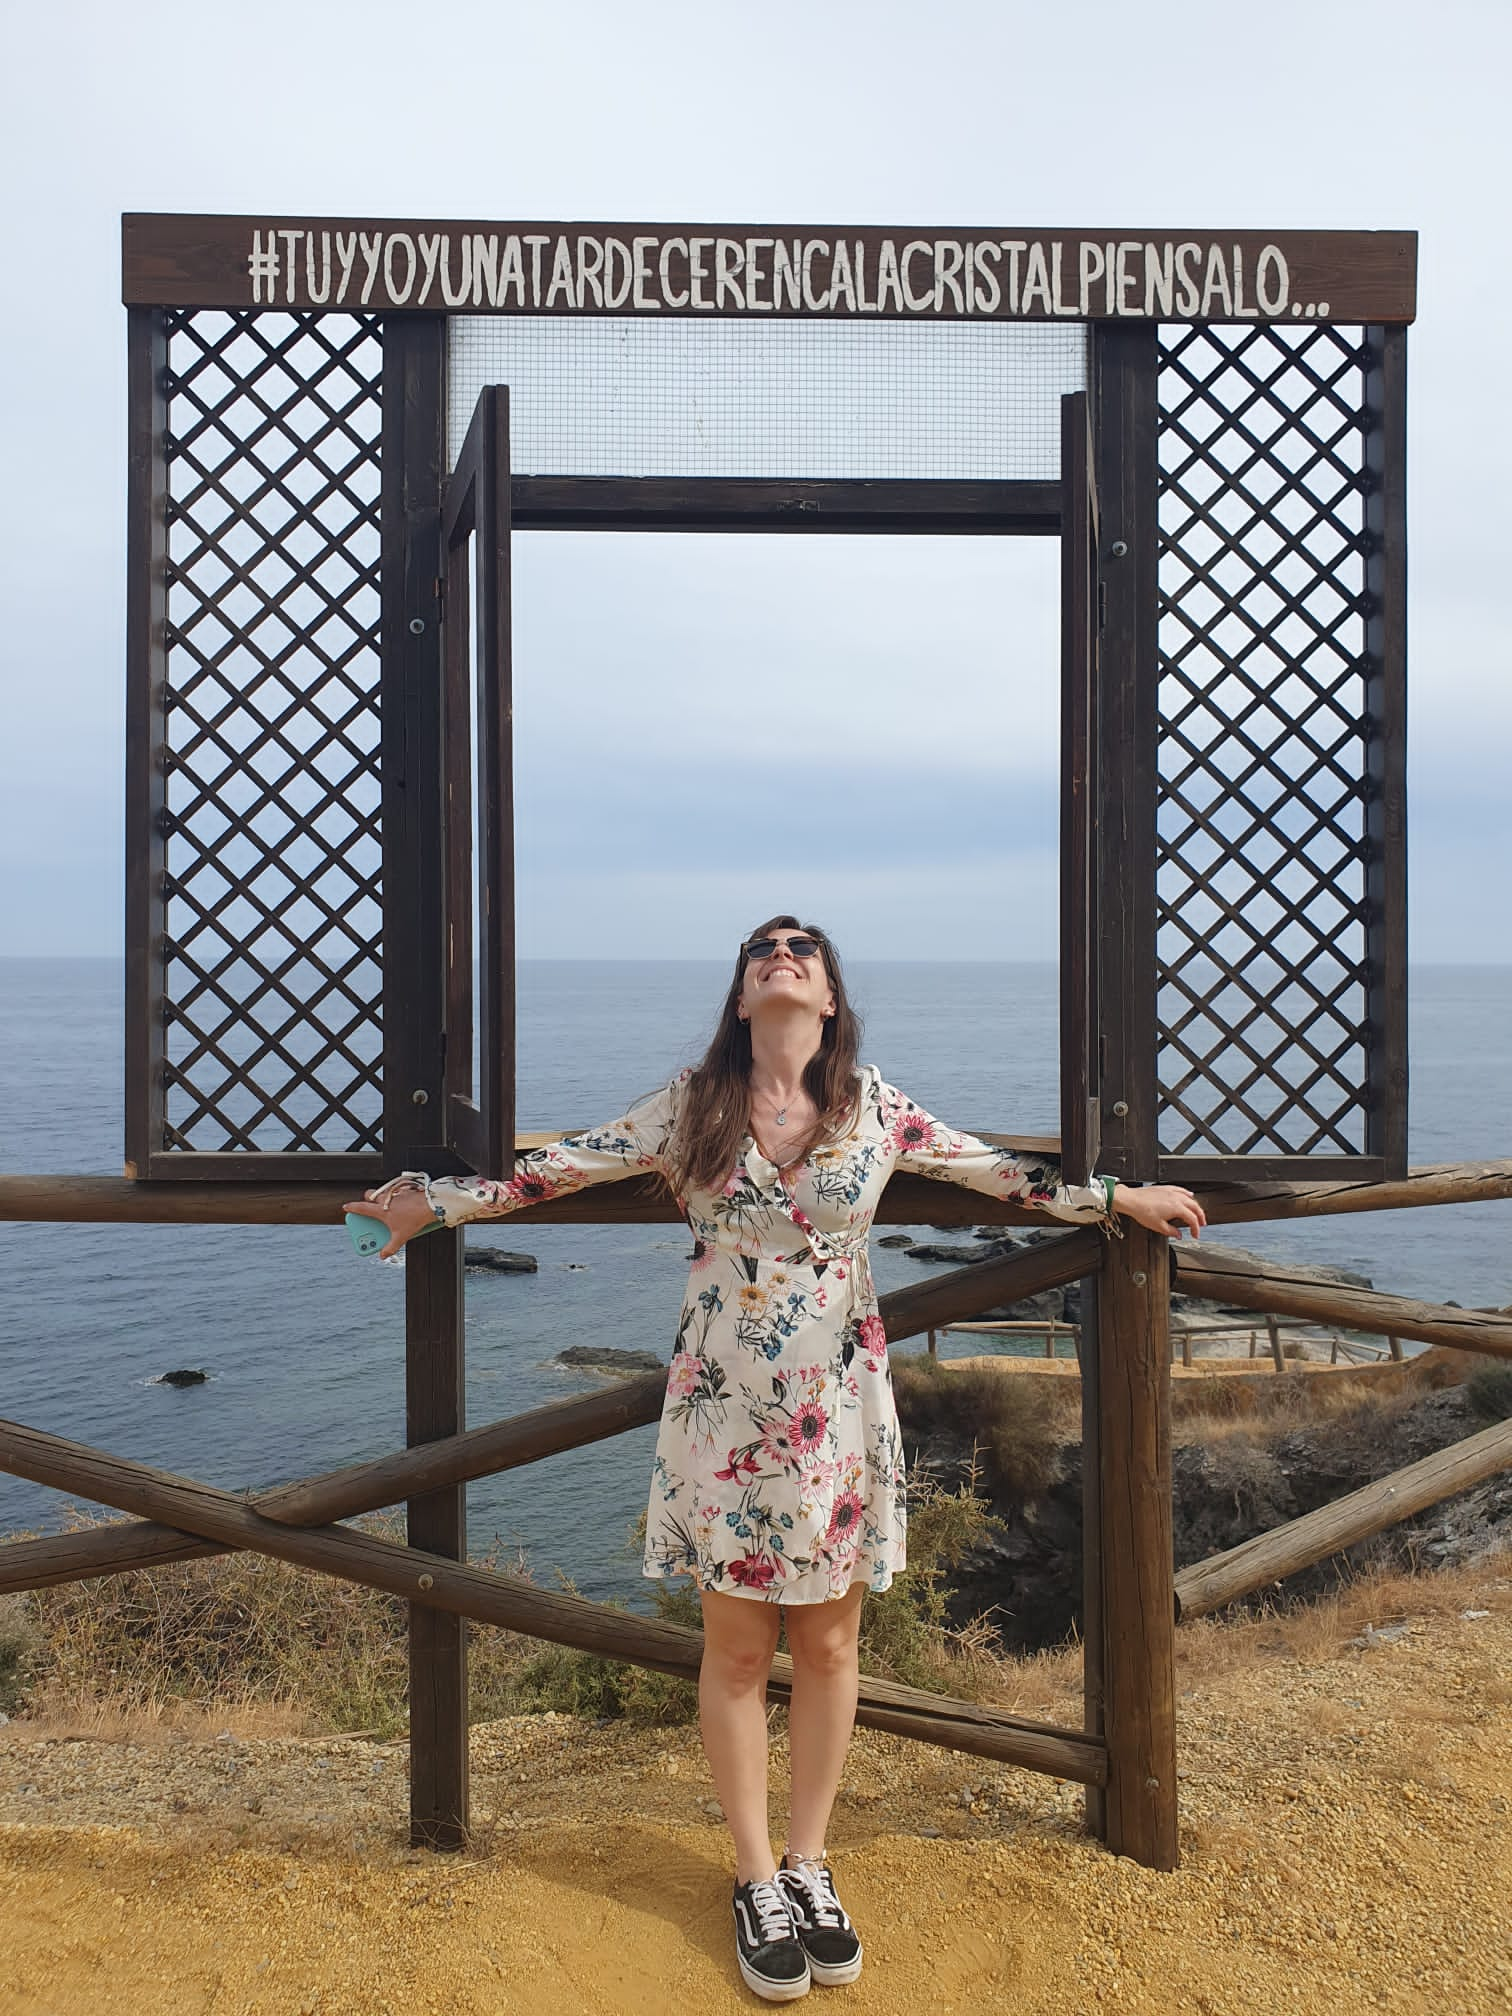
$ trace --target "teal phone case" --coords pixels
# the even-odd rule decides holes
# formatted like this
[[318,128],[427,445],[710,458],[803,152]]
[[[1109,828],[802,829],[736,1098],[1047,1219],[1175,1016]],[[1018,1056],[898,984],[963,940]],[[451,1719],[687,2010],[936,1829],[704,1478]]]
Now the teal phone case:
[[345,1224],[354,1250],[359,1257],[366,1258],[377,1254],[387,1241],[387,1232],[380,1221],[360,1214],[346,1213]]
[[[344,1220],[353,1249],[360,1258],[376,1255],[387,1242],[388,1233],[380,1221],[355,1213],[347,1213]],[[424,1226],[412,1236],[410,1242],[438,1228],[438,1223]]]

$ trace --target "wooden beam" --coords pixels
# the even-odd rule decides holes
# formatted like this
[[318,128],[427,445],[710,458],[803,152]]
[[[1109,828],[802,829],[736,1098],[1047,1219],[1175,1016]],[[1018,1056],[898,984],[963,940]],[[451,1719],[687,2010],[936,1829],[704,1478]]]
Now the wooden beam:
[[[400,1596],[407,1601],[690,1679],[696,1678],[702,1649],[701,1633],[534,1586],[521,1578],[487,1571],[342,1527],[292,1528],[265,1518],[234,1495],[11,1422],[0,1421],[0,1469],[174,1527],[223,1546],[247,1548]],[[1081,1734],[881,1680],[862,1681],[859,1721],[1084,1783],[1097,1783],[1107,1770],[1103,1750]],[[791,1688],[791,1661],[774,1660],[771,1692],[785,1699]]]
[[1425,1303],[1321,1278],[1309,1270],[1255,1261],[1206,1244],[1190,1250],[1172,1248],[1178,1292],[1220,1302],[1388,1336],[1512,1358],[1512,1316]]
[[1037,1293],[1084,1278],[1102,1264],[1105,1235],[1093,1227],[1076,1229],[998,1259],[980,1262],[933,1276],[882,1297],[879,1304],[890,1344],[958,1320],[968,1320],[995,1306],[1014,1303]]
[[822,480],[696,477],[518,476],[512,481],[513,519],[518,530],[634,530],[663,532],[858,533],[977,535],[1057,534],[1061,504],[1059,483],[1024,480]]
[[[202,1182],[45,1174],[0,1175],[0,1222],[266,1224],[336,1226],[351,1186],[329,1181]],[[1350,1180],[1213,1185],[1202,1190],[1204,1207],[1212,1224],[1318,1217],[1512,1198],[1512,1159],[1421,1166],[1397,1183]],[[997,1202],[960,1186],[899,1174],[888,1183],[876,1220],[878,1224],[976,1225],[989,1224],[1046,1226],[1044,1213]],[[681,1223],[671,1198],[645,1195],[636,1182],[593,1187],[511,1215],[507,1223]],[[560,1138],[560,1130],[516,1136],[520,1148]],[[988,1142],[1009,1146],[1026,1138],[973,1129]],[[233,1158],[245,1170],[248,1156]]]
[[1330,1504],[1182,1570],[1174,1579],[1178,1616],[1191,1617],[1214,1611],[1261,1587],[1271,1585],[1512,1466],[1512,1423],[1509,1419],[1349,1493]]
[[1232,1223],[1329,1216],[1436,1205],[1494,1201],[1512,1198],[1512,1159],[1426,1165],[1410,1170],[1405,1178],[1381,1182],[1344,1179],[1326,1181],[1229,1183],[1204,1187],[1200,1195],[1209,1223]]
[[[250,1501],[259,1515],[294,1526],[321,1526],[532,1462],[551,1454],[582,1447],[658,1418],[665,1395],[665,1375],[659,1371],[583,1397],[549,1403],[525,1413],[277,1488]],[[144,1522],[127,1523],[0,1545],[0,1594],[225,1552],[226,1548]]]
[[1100,1469],[1101,1668],[1103,1737],[1108,1753],[1108,1779],[1103,1809],[1104,1838],[1109,1848],[1156,1869],[1173,1870],[1178,1862],[1172,1566],[1172,1486],[1168,1352],[1169,1269],[1167,1240],[1129,1223],[1122,1241],[1111,1244],[1097,1282],[1096,1368]]

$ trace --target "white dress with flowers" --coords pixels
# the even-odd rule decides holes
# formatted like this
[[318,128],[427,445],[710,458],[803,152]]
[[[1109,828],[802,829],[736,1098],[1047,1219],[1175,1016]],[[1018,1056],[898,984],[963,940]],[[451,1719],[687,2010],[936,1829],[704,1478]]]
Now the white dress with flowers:
[[[680,1200],[696,1244],[675,1341],[651,1484],[643,1569],[650,1578],[690,1575],[702,1589],[785,1603],[838,1599],[855,1580],[882,1590],[906,1564],[904,1459],[881,1318],[869,1266],[868,1235],[885,1186],[895,1168],[950,1182],[1080,1223],[1107,1218],[1105,1186],[1063,1186],[1055,1158],[1014,1156],[944,1126],[883,1080],[874,1067],[861,1067],[860,1115],[850,1136],[812,1153],[789,1185],[747,1135],[742,1158],[719,1193],[696,1190]],[[433,1179],[428,1192],[447,1225],[498,1216],[592,1184],[662,1171],[687,1071],[614,1122],[520,1154],[511,1180]]]

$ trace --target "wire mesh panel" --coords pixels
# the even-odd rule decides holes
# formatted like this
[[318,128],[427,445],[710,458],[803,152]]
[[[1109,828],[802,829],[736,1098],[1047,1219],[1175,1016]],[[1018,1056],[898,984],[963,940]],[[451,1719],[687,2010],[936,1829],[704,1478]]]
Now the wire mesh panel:
[[1159,362],[1159,654],[1157,929],[1160,1145],[1163,1156],[1350,1156],[1367,1152],[1372,1058],[1368,804],[1370,791],[1368,598],[1369,346],[1364,330],[1216,325],[1163,329]]
[[454,463],[482,387],[508,384],[515,474],[854,479],[1055,479],[1059,473],[1059,398],[1086,385],[1086,328],[1082,323],[1041,324],[743,321],[521,315],[450,318],[448,347],[448,463]]
[[169,311],[163,452],[166,484],[166,672],[158,760],[164,771],[162,911],[163,1118],[154,1151],[375,1151],[379,1143],[381,1030],[378,643],[380,336],[374,317]]

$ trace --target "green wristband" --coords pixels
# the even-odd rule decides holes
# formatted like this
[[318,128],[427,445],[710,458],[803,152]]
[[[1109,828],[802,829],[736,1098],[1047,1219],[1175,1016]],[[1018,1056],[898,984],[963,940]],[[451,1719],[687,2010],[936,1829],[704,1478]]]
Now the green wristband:
[[1109,1217],[1114,1216],[1114,1197],[1118,1180],[1110,1176],[1102,1176],[1095,1179],[1105,1187],[1106,1193],[1106,1212]]

